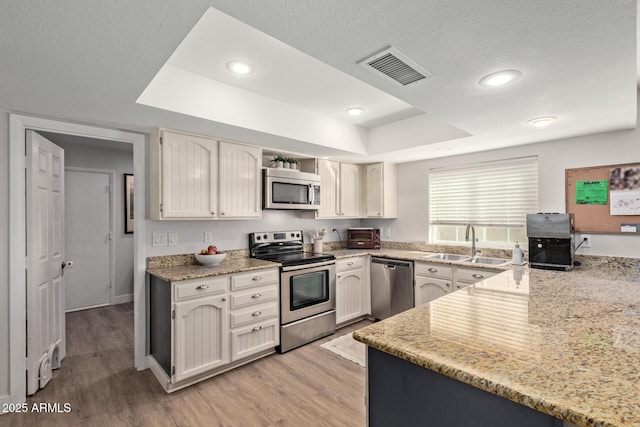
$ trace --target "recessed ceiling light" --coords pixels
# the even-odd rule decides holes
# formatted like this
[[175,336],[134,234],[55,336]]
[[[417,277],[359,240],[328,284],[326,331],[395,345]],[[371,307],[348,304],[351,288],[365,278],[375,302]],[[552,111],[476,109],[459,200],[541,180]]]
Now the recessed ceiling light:
[[232,61],[227,64],[227,69],[232,72],[239,75],[245,75],[250,74],[253,72],[253,68],[249,65],[245,63],[238,61]]
[[528,121],[527,122],[528,125],[535,127],[540,128],[548,126],[553,122],[557,120],[557,117],[553,116],[546,116],[544,117],[540,117],[532,119]]
[[350,107],[345,110],[347,114],[351,115],[352,116],[358,116],[362,115],[365,111],[364,108],[358,107]]
[[521,76],[521,72],[517,70],[504,70],[489,74],[483,77],[478,83],[483,86],[495,87],[504,85],[517,79]]

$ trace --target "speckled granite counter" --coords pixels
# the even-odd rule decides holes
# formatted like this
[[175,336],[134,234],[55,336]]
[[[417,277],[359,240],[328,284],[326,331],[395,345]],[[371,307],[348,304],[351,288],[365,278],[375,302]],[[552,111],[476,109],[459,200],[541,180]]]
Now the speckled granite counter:
[[636,262],[631,268],[615,270],[586,269],[563,272],[532,270],[517,281],[513,271],[508,271],[427,304],[405,312],[354,333],[354,338],[374,348],[480,389],[580,426],[640,426],[640,275],[638,271],[640,262]]
[[187,280],[212,276],[230,274],[254,270],[273,268],[278,268],[281,264],[252,258],[238,258],[228,257],[216,266],[207,267],[199,264],[179,265],[155,265],[151,264],[147,269],[147,273],[167,281],[172,282]]

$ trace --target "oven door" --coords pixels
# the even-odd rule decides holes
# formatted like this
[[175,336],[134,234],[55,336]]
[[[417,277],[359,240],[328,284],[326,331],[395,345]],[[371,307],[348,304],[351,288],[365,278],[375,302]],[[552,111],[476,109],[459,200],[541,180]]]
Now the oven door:
[[329,311],[335,308],[335,261],[287,267],[282,267],[281,280],[281,324],[285,324],[306,318],[313,315]]

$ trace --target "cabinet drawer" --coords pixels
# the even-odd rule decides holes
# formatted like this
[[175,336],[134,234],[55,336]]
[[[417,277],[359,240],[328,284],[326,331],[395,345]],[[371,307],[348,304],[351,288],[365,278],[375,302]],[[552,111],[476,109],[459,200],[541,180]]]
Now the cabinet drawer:
[[178,301],[193,297],[206,296],[227,292],[228,288],[229,278],[228,276],[220,276],[222,277],[213,278],[195,279],[175,284],[175,300]]
[[445,265],[432,263],[415,262],[415,275],[419,275],[447,279],[452,280],[453,276],[453,267]]
[[346,271],[363,267],[365,259],[365,256],[359,256],[355,257],[351,257],[343,259],[338,259],[336,262],[336,272]]
[[475,283],[486,279],[495,275],[499,273],[499,271],[492,270],[478,269],[470,269],[462,268],[458,267],[456,272],[457,276],[456,278],[458,282],[459,281],[469,283]]
[[231,299],[231,308],[234,309],[257,304],[264,302],[277,300],[279,295],[279,287],[275,285],[271,285],[258,288],[254,288],[232,294]]
[[231,286],[232,290],[235,290],[252,287],[261,286],[265,284],[279,283],[279,269],[269,269],[267,270],[257,270],[244,273],[236,274],[231,277]]
[[246,309],[236,311],[231,314],[231,328],[233,328],[247,324],[257,322],[269,318],[278,316],[278,301],[272,301],[274,302],[252,306]]
[[231,333],[231,360],[234,361],[242,359],[265,350],[271,349],[279,345],[279,323],[277,318],[257,324],[233,330]]

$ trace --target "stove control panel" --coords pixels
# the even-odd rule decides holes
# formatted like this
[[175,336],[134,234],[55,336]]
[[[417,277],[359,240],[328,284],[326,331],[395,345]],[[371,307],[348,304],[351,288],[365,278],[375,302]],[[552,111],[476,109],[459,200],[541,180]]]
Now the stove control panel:
[[302,241],[303,239],[302,231],[299,230],[295,231],[267,232],[249,233],[249,241],[250,247],[256,243],[268,243],[288,241]]

